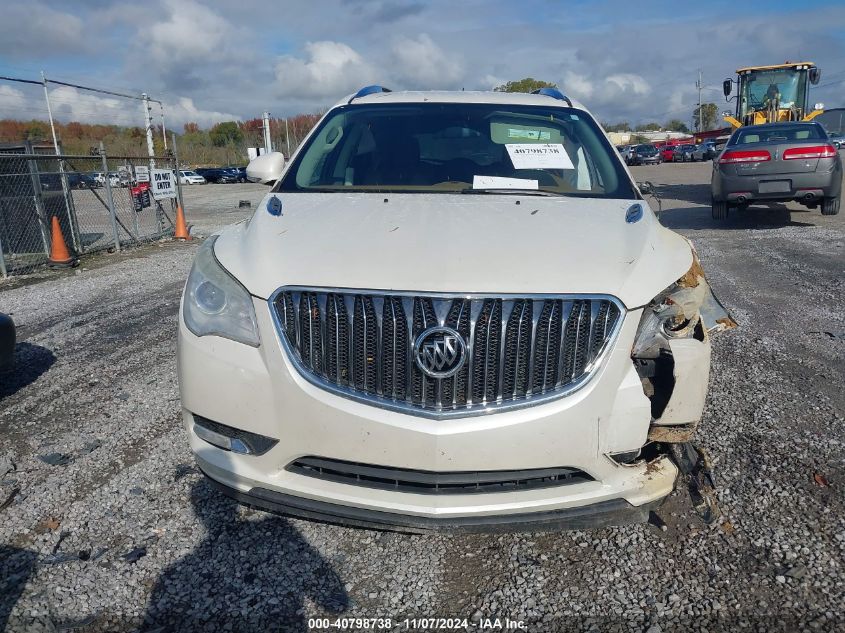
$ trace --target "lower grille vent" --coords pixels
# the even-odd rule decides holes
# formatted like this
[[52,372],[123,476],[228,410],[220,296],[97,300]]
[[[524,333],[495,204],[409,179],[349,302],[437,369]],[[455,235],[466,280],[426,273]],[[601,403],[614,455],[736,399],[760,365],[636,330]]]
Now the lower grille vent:
[[575,468],[555,468],[506,471],[434,472],[383,467],[344,461],[311,457],[304,457],[286,466],[288,471],[302,475],[356,486],[422,494],[461,494],[506,492],[560,486],[594,481],[588,474]]

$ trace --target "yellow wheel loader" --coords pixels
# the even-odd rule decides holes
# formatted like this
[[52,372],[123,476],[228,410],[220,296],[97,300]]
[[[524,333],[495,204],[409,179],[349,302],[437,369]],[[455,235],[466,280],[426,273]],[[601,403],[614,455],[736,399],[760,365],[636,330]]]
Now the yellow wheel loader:
[[[812,62],[788,62],[778,65],[749,67],[737,69],[737,79],[726,78],[723,83],[723,91],[727,100],[736,99],[736,116],[725,115],[724,120],[735,128],[750,125],[786,121],[809,121],[822,113],[823,104],[818,104],[810,111],[808,107],[808,84],[816,85],[820,78],[820,69]],[[737,87],[737,95],[730,97],[735,83]]]

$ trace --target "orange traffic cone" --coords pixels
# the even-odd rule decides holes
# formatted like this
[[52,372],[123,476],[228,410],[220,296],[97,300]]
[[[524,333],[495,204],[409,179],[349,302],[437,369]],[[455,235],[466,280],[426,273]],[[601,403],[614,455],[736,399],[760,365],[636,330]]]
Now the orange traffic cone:
[[180,240],[184,241],[192,239],[188,231],[183,211],[181,205],[177,204],[174,238]]
[[51,251],[48,260],[49,267],[71,267],[77,264],[78,260],[70,254],[61,231],[60,225],[57,217],[53,215],[51,227]]

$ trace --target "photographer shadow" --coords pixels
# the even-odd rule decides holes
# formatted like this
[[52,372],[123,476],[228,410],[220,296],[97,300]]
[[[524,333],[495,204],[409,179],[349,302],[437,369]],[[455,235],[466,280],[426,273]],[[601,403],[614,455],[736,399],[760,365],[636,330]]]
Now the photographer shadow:
[[308,631],[303,600],[308,598],[324,610],[338,615],[349,607],[349,600],[342,581],[330,565],[285,518],[279,517],[241,519],[238,515],[238,504],[214,489],[203,479],[194,485],[191,495],[194,512],[205,526],[206,536],[195,550],[164,570],[153,588],[142,630],[151,633],[190,631],[273,631],[297,633]]

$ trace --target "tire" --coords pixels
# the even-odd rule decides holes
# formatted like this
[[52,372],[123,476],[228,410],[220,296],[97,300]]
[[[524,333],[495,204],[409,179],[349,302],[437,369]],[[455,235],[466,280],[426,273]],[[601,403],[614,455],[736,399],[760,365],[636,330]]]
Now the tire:
[[821,210],[822,215],[836,215],[839,213],[841,197],[836,197],[832,198],[824,198],[822,203]]
[[728,215],[728,206],[726,202],[713,200],[712,203],[712,217],[714,220],[723,221],[727,219]]

